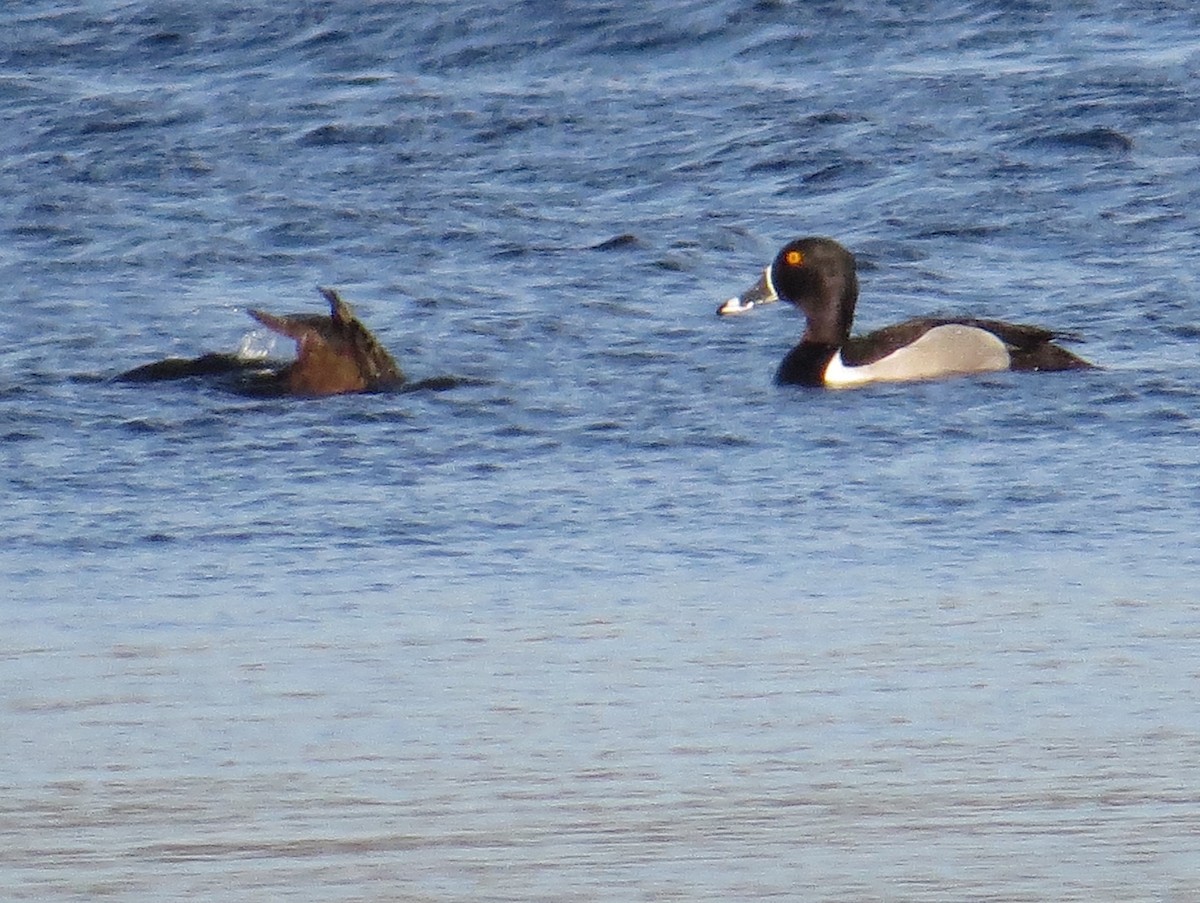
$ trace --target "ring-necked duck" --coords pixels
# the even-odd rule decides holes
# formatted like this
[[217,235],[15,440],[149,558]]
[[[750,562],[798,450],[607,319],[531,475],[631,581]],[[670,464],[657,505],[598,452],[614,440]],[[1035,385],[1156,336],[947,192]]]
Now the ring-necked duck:
[[234,354],[212,353],[189,359],[171,358],[136,368],[121,375],[121,380],[140,382],[211,376],[233,377],[237,390],[251,394],[288,394],[318,396],[399,388],[406,381],[403,373],[392,358],[333,289],[319,288],[330,305],[330,316],[299,314],[278,316],[259,310],[247,311],[253,318],[270,329],[295,340],[297,356],[291,363],[267,362],[243,358]]
[[915,318],[853,339],[849,336],[858,295],[855,259],[849,251],[830,238],[809,237],[786,244],[753,287],[719,306],[718,315],[736,314],[782,298],[802,310],[808,322],[800,343],[787,354],[775,375],[778,383],[837,387],[884,381],[916,380],[1005,370],[1050,371],[1091,368],[1091,364],[1052,342],[1056,335],[1042,328],[977,318]]

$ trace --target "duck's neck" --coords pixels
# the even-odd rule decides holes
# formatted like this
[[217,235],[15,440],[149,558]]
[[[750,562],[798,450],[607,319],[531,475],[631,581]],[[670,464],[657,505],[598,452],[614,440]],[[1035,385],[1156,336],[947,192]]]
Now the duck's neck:
[[802,342],[840,347],[849,338],[858,294],[857,281],[852,271],[849,275],[825,279],[819,289],[820,304],[800,304],[807,320]]

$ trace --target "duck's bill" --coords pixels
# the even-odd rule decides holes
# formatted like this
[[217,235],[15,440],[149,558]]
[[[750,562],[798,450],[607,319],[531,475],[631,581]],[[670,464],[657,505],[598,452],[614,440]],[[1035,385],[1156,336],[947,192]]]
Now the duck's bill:
[[771,279],[769,266],[756,283],[740,295],[729,299],[720,305],[717,310],[718,315],[731,315],[745,313],[759,306],[779,301]]

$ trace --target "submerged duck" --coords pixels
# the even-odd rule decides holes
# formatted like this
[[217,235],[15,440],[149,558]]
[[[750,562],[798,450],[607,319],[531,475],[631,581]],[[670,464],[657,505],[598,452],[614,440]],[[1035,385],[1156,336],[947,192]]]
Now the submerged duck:
[[1054,343],[1056,333],[1037,327],[977,318],[916,318],[853,339],[850,334],[858,293],[855,258],[846,248],[830,238],[812,237],[792,241],[782,249],[757,282],[740,296],[727,300],[717,309],[719,315],[739,314],[760,305],[782,299],[798,307],[806,317],[806,329],[799,344],[785,356],[776,374],[777,383],[832,387],[860,385],[874,382],[917,380],[1006,370],[1047,371],[1086,369],[1094,366]]
[[406,379],[393,359],[333,289],[319,288],[331,307],[329,316],[303,314],[275,315],[253,308],[248,314],[269,329],[293,339],[296,344],[296,359],[284,364],[250,360],[229,354],[207,354],[191,359],[168,359],[139,367],[122,374],[120,379],[127,381],[151,381],[226,374],[238,375],[241,379],[238,388],[260,394],[280,393],[307,396],[318,396],[399,388]]
[[273,331],[292,338],[296,342],[297,358],[278,375],[290,393],[304,395],[327,395],[398,387],[405,379],[399,367],[370,331],[356,318],[348,305],[332,289],[318,288],[330,305],[331,316],[293,314],[278,316],[256,309],[248,310],[249,315]]

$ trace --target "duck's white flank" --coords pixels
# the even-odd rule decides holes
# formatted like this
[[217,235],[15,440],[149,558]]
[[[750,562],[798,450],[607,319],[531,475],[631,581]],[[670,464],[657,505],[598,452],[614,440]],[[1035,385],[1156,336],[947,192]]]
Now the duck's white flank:
[[1004,342],[993,334],[980,328],[958,324],[947,324],[932,328],[914,342],[871,364],[856,367],[844,365],[840,349],[827,367],[824,376],[825,385],[832,387],[845,387],[877,382],[919,380],[961,374],[991,372],[1009,369],[1011,359]]

